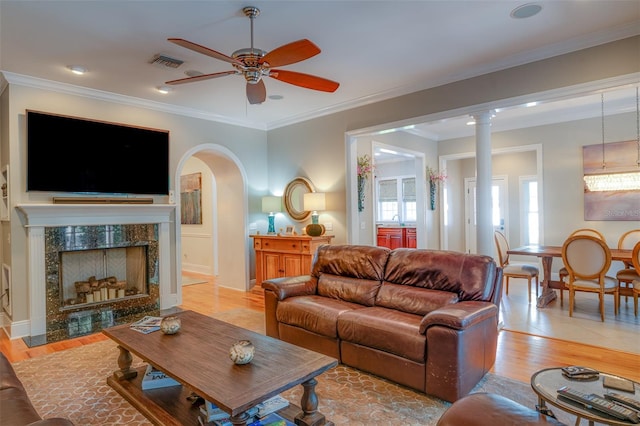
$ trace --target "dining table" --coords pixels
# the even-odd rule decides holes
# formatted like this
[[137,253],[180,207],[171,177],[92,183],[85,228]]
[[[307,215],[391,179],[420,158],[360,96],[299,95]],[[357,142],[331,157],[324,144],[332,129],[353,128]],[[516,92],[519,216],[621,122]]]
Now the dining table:
[[[552,262],[554,257],[562,257],[562,246],[534,245],[527,245],[507,250],[508,255],[525,255],[537,257],[541,259],[543,270],[542,291],[537,300],[536,306],[542,309],[558,296],[554,290],[555,289],[563,290],[564,286],[563,282],[551,279]],[[610,248],[612,260],[626,262],[631,262],[632,250],[627,249]]]

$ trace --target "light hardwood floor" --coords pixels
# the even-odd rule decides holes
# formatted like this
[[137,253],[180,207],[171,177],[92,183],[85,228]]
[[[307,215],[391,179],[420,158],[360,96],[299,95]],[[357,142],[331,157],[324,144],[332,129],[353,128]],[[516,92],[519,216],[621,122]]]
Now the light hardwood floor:
[[[586,345],[553,338],[541,337],[527,333],[502,330],[499,335],[497,359],[492,371],[496,374],[524,382],[529,382],[531,375],[542,368],[570,365],[583,365],[629,378],[640,383],[640,356],[633,353],[608,349],[592,345]],[[193,310],[207,315],[239,308],[251,309],[260,312],[264,312],[264,302],[262,289],[256,288],[249,292],[245,292],[218,287],[212,277],[193,274],[188,275],[205,278],[208,283],[183,286],[183,302],[180,308]],[[100,333],[36,347],[28,348],[21,339],[9,340],[3,330],[0,334],[0,349],[12,363],[17,361],[96,342],[108,339]]]

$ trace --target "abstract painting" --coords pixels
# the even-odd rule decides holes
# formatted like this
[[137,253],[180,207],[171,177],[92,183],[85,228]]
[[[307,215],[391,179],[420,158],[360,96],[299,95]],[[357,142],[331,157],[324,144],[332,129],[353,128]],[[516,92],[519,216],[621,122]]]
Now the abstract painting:
[[180,182],[181,204],[181,224],[202,224],[202,215],[201,194],[202,190],[201,185],[201,173],[194,173],[181,176]]

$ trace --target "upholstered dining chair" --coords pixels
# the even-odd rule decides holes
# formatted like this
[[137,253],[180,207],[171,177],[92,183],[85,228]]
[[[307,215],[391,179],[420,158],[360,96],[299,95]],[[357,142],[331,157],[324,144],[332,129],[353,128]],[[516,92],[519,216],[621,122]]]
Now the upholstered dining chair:
[[[634,301],[634,314],[637,318],[638,314],[638,298],[640,295],[640,276],[638,279],[634,280],[632,284],[633,284],[632,293]],[[637,242],[632,251],[632,264],[636,271],[640,272],[640,242]]]
[[[594,229],[590,228],[581,228],[573,231],[569,236],[570,237],[576,235],[586,235],[601,239],[601,240],[606,241],[604,235],[598,231]],[[561,288],[559,288],[561,308],[563,305],[563,294],[565,289],[567,289],[566,282],[568,275],[567,269],[563,266],[559,271],[559,280],[561,283]]]
[[508,242],[504,234],[499,231],[494,231],[494,237],[500,264],[503,270],[503,277],[505,281],[505,294],[508,295],[509,291],[509,282],[510,278],[522,278],[527,279],[528,289],[528,296],[529,304],[531,301],[531,285],[532,279],[535,279],[535,287],[536,299],[538,296],[539,274],[539,268],[536,264],[520,262],[510,262],[508,253],[509,247]]
[[575,291],[598,293],[601,320],[604,321],[604,294],[614,294],[614,313],[618,315],[618,284],[616,279],[605,275],[611,264],[611,252],[606,243],[601,239],[586,235],[574,235],[564,242],[562,250],[562,259],[569,273],[567,287],[569,291],[569,315],[572,316],[575,302]]
[[[633,267],[632,262],[624,262],[624,268],[618,271],[616,275],[619,286],[619,296],[625,296],[625,302],[628,297],[633,294],[633,282],[636,280],[640,280],[640,271]],[[618,249],[625,249],[632,250],[639,241],[640,243],[640,229],[633,229],[622,234],[618,241]]]

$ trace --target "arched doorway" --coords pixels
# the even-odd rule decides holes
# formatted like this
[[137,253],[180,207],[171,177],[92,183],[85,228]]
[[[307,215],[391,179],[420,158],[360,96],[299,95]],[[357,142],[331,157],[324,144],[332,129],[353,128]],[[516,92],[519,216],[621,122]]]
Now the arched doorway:
[[[246,291],[250,289],[249,262],[249,248],[246,237],[248,204],[247,189],[247,176],[239,159],[225,147],[213,144],[203,144],[195,147],[185,153],[181,159],[176,170],[175,184],[176,220],[176,262],[178,274],[177,280],[179,284],[182,270],[183,255],[182,246],[182,233],[188,226],[181,223],[182,201],[180,191],[180,180],[184,170],[194,171],[185,165],[194,163],[188,160],[193,157],[203,166],[202,172],[210,175],[211,183],[201,195],[212,208],[201,211],[209,225],[205,233],[210,236],[205,248],[198,248],[198,251],[203,251],[205,256],[211,256],[211,270],[219,286]],[[178,304],[181,303],[182,290],[178,285]]]

